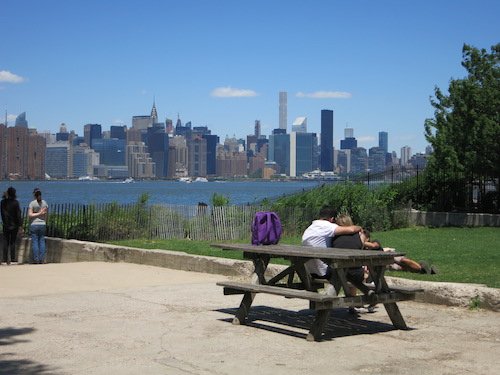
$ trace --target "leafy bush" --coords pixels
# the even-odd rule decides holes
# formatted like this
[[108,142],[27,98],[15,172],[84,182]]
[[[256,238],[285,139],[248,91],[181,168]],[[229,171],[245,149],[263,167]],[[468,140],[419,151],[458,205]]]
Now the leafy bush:
[[354,222],[370,230],[379,231],[391,229],[393,226],[392,220],[393,216],[392,210],[396,193],[386,186],[382,186],[372,189],[363,184],[342,184],[324,185],[316,189],[298,194],[293,196],[281,198],[272,205],[272,209],[277,212],[284,212],[287,207],[304,208],[304,221],[310,223],[312,213],[316,219],[320,209],[324,205],[329,205],[337,209],[340,214],[347,214],[351,216]]

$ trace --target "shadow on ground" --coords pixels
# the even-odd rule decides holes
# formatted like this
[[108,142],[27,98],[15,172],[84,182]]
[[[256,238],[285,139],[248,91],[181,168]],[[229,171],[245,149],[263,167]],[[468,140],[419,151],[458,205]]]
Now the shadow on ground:
[[[315,310],[306,309],[297,312],[288,310],[264,306],[252,306],[245,325],[252,327],[305,339],[315,317]],[[346,336],[371,334],[392,331],[397,329],[393,325],[369,320],[365,320],[360,316],[353,315],[349,314],[347,309],[334,309],[331,313],[324,331],[323,340],[329,340]],[[232,322],[233,318],[237,311],[237,307],[228,309],[215,310],[232,316],[221,321]],[[296,331],[302,330],[306,332]]]
[[[55,375],[56,373],[53,368],[28,359],[13,359],[16,355],[12,352],[7,352],[3,349],[0,358],[0,375],[14,375],[21,374],[25,375],[46,374],[51,374]],[[13,346],[20,344],[29,342],[31,340],[20,338],[18,336],[27,335],[35,331],[35,328],[2,328],[0,331],[0,347]]]

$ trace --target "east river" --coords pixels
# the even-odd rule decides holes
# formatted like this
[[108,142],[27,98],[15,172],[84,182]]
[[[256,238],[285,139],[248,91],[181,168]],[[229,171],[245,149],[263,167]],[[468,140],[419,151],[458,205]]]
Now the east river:
[[43,193],[43,198],[49,204],[71,203],[76,204],[107,203],[116,202],[125,204],[136,202],[143,193],[150,193],[149,203],[158,204],[196,205],[200,202],[209,204],[214,193],[221,194],[230,198],[230,205],[244,205],[262,201],[264,199],[273,199],[311,189],[319,185],[317,181],[282,182],[268,181],[238,181],[196,182],[188,183],[176,181],[138,181],[131,183],[124,183],[120,181],[0,181],[0,188],[2,192],[12,185],[17,191],[17,196],[22,208],[27,206],[33,198],[32,193],[35,188],[40,188]]

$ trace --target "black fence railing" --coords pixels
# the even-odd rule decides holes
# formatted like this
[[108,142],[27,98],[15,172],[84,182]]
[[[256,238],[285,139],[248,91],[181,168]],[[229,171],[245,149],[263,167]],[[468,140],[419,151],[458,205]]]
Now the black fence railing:
[[500,199],[499,178],[486,178],[482,176],[450,170],[444,170],[437,174],[426,173],[426,169],[417,167],[411,168],[393,167],[379,173],[370,173],[350,179],[351,182],[361,182],[372,188],[384,185],[398,185],[397,191],[400,191],[402,201],[406,200],[413,208],[432,211],[500,213]]

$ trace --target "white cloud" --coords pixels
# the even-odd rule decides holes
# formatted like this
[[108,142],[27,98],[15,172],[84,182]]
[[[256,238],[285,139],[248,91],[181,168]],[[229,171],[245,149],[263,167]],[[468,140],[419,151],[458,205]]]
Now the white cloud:
[[17,116],[18,115],[9,114],[7,117],[7,121],[10,122],[14,122],[16,120]]
[[140,94],[145,95],[143,94],[147,94],[147,90],[144,90],[144,89],[140,91]]
[[113,121],[114,124],[118,124],[121,125],[125,122],[123,120],[117,119]]
[[254,97],[259,95],[259,94],[252,90],[242,89],[237,89],[229,87],[221,87],[214,89],[210,95],[212,97],[226,97],[224,98],[231,97]]
[[22,77],[12,73],[8,71],[0,71],[0,82],[19,83],[26,81],[26,79]]
[[351,98],[352,94],[347,92],[329,91],[317,91],[317,92],[306,94],[308,93],[297,92],[296,97],[302,98],[304,97],[309,98],[330,99],[344,99]]

